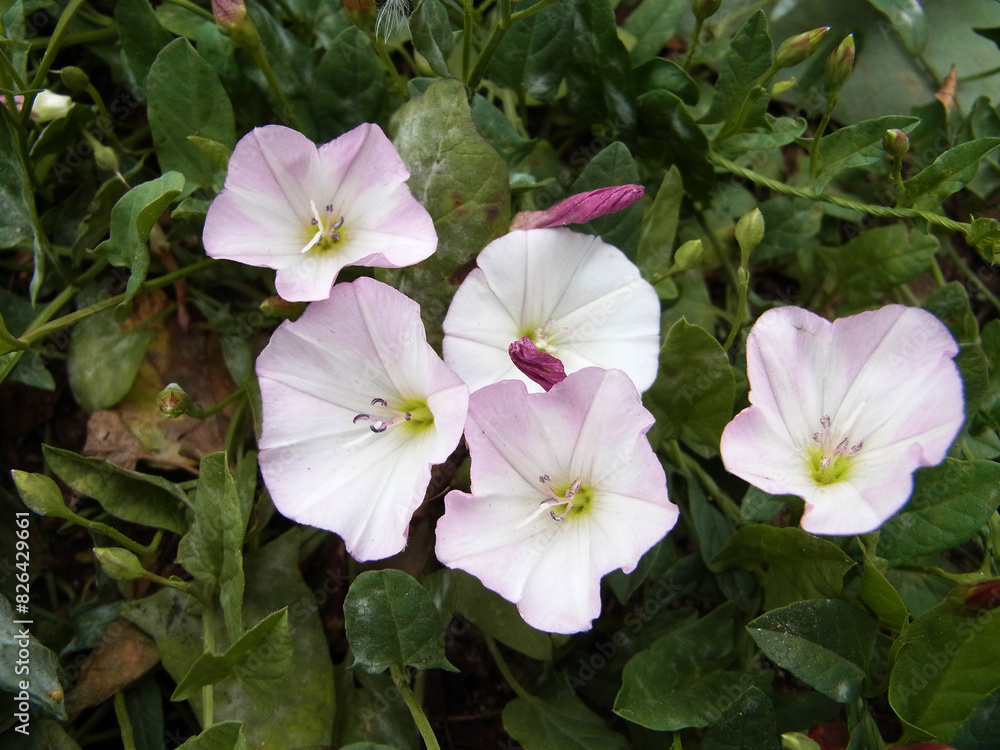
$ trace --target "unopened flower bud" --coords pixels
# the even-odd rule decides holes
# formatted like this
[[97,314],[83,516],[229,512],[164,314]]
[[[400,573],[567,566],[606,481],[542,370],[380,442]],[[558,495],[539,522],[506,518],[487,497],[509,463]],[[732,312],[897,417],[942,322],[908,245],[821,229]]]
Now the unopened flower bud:
[[702,241],[699,239],[686,242],[679,247],[674,255],[673,265],[677,272],[686,271],[699,265],[703,257],[704,250]]
[[306,309],[307,302],[293,302],[286,300],[279,296],[275,295],[267,298],[262,302],[259,309],[265,314],[274,317],[293,321],[298,319]]
[[342,0],[348,17],[354,25],[367,33],[373,33],[376,24],[377,12],[375,0]]
[[75,66],[66,66],[59,71],[61,81],[69,90],[83,92],[87,90],[91,83],[88,74],[80,68]]
[[44,90],[37,94],[32,104],[30,119],[39,122],[49,122],[66,116],[73,104],[71,97],[54,93],[48,90]]
[[855,44],[853,34],[846,37],[834,50],[828,58],[825,65],[825,73],[832,89],[839,89],[852,73],[855,54]]
[[163,416],[170,418],[174,418],[179,417],[185,414],[190,404],[190,399],[184,390],[177,383],[172,383],[162,390],[158,396],[159,408]]
[[248,16],[244,0],[212,0],[212,8],[217,24],[224,29],[239,47],[248,50],[259,48],[261,44],[259,34],[255,26]]
[[747,266],[751,251],[759,245],[764,235],[765,227],[763,217],[759,209],[755,208],[743,215],[738,222],[735,229],[735,236],[741,250],[742,265]]
[[829,27],[821,27],[794,36],[787,39],[780,45],[775,55],[775,62],[778,67],[792,67],[802,62],[814,53],[829,31]]
[[601,188],[571,196],[545,211],[531,211],[519,212],[512,221],[511,230],[521,230],[556,227],[572,224],[582,224],[602,216],[622,210],[630,206],[640,199],[644,193],[644,186],[630,184]]
[[902,130],[896,129],[887,130],[883,138],[883,146],[885,151],[890,155],[898,159],[905,155],[909,149],[909,142],[908,137]]
[[692,5],[692,10],[695,16],[698,20],[703,21],[715,14],[720,8],[722,0],[693,0]]
[[961,587],[961,595],[966,607],[977,612],[987,611],[1000,608],[1000,580],[993,580]]
[[791,733],[786,733],[781,736],[781,746],[782,750],[823,750],[822,746],[817,742],[801,732],[793,732]]
[[15,470],[11,472],[16,487],[25,505],[34,512],[47,517],[66,518],[69,513],[63,499],[62,493],[54,480],[42,474]]
[[510,358],[518,369],[542,387],[545,391],[549,391],[555,384],[565,380],[566,374],[562,362],[552,355],[538,350],[530,338],[525,336],[511,344],[508,349]]
[[114,580],[123,581],[131,581],[144,577],[146,572],[137,556],[129,550],[117,547],[107,547],[103,548],[98,547],[93,550],[105,573]]

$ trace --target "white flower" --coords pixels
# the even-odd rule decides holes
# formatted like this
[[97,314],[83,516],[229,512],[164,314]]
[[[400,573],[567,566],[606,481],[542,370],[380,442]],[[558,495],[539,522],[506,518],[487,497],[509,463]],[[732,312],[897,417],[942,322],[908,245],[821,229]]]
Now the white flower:
[[446,495],[446,514],[438,521],[436,553],[441,563],[476,575],[489,588],[515,603],[527,623],[548,632],[571,633],[587,630],[600,612],[600,577],[617,568],[630,572],[644,553],[673,527],[679,511],[668,499],[664,472],[644,435],[653,422],[629,377],[620,371],[586,367],[552,386],[548,392],[529,394],[521,381],[507,380],[472,393],[465,436],[471,453],[472,495],[455,490]]
[[434,253],[437,238],[431,217],[410,192],[405,182],[410,175],[392,144],[376,125],[366,123],[318,148],[299,132],[275,124],[255,129],[238,142],[230,160],[224,189],[210,205],[202,238],[208,255],[276,269],[277,292],[288,301],[325,300],[340,270],[349,264],[396,268],[417,263]]
[[313,303],[296,322],[286,321],[277,330],[257,362],[263,405],[263,430],[259,460],[264,478],[278,511],[294,520],[340,533],[349,552],[358,560],[381,559],[404,549],[410,517],[423,500],[430,480],[430,466],[446,460],[460,440],[468,405],[468,389],[427,344],[417,304],[389,286],[365,277],[352,283],[335,285],[328,300]]
[[953,359],[959,348],[947,328],[930,312],[892,304],[881,309],[829,322],[806,310],[794,307],[775,308],[760,316],[746,341],[751,406],[736,416],[723,433],[720,447],[726,469],[768,493],[800,495],[806,502],[801,528],[813,533],[839,535],[867,533],[879,527],[908,501],[913,489],[912,474],[917,468],[941,463],[964,422],[963,382]]
[[638,268],[619,250],[597,238],[563,229],[514,231],[490,243],[478,256],[478,265],[458,288],[444,322],[444,359],[474,390],[509,378],[523,381],[533,393],[543,389],[515,367],[508,354],[509,346],[527,335],[539,350],[560,359],[568,374],[589,366],[619,369],[628,374],[641,392],[651,387],[658,367],[660,304],[653,287],[641,278]]

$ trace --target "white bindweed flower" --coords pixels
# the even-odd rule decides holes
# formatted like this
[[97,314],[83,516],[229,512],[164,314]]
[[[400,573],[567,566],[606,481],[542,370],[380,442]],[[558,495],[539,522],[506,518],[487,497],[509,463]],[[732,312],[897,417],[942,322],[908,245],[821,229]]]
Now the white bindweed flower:
[[405,182],[410,175],[391,142],[376,125],[366,123],[318,148],[299,132],[276,124],[254,129],[238,143],[230,159],[224,189],[209,206],[203,237],[207,255],[277,269],[276,282],[277,292],[286,300],[307,301],[326,299],[340,270],[348,264],[395,268],[415,264],[433,254],[438,240],[430,214],[416,201]]
[[660,305],[654,288],[642,278],[638,269],[621,251],[597,238],[563,229],[516,230],[490,243],[478,256],[478,267],[469,274],[456,293],[444,322],[444,359],[475,390],[506,379],[520,380],[534,393],[543,389],[514,366],[508,352],[511,344],[528,336],[538,350],[558,358],[568,374],[590,366],[620,369],[629,375],[640,392],[650,388],[658,368]]
[[426,496],[431,466],[445,461],[460,441],[468,406],[468,389],[427,344],[418,305],[393,288],[368,278],[361,278],[352,283],[335,285],[329,299],[311,304],[301,318],[281,324],[257,362],[263,406],[260,467],[275,505],[286,517],[341,534],[350,553],[361,561],[387,557],[404,549],[410,517]]
[[445,498],[446,513],[438,522],[436,553],[442,564],[474,574],[488,587],[516,604],[528,625],[550,632],[571,633],[587,630],[600,612],[600,577],[617,568],[630,572],[643,554],[673,527],[679,511],[668,499],[665,475],[644,434],[654,422],[629,377],[621,371],[586,368],[553,385],[548,392],[529,394],[521,381],[507,380],[472,393],[465,433],[471,456],[472,494],[452,490]]
[[845,535],[873,532],[906,503],[913,491],[912,473],[920,467],[936,465],[944,459],[964,421],[963,381],[953,359],[959,348],[948,329],[929,311],[891,304],[879,310],[829,321],[801,308],[786,307],[769,310],[759,317],[747,339],[747,372],[750,382],[750,407],[738,414],[722,433],[721,452],[726,469],[768,493],[800,495],[806,502],[801,528],[816,534]]

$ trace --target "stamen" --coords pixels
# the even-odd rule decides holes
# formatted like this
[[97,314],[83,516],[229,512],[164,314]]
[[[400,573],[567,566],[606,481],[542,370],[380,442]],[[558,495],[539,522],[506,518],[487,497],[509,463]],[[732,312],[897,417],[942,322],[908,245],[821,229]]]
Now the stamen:
[[821,426],[825,429],[829,429],[831,425],[831,419],[828,415],[823,415],[820,419]]
[[321,221],[315,202],[310,199],[310,207],[313,214],[313,220],[311,220],[311,224],[318,227],[316,233],[309,242],[300,252],[304,254],[314,247],[321,241],[323,232],[321,225]]
[[371,400],[371,405],[377,405],[387,407],[387,401],[381,398],[377,397]]
[[828,468],[831,463],[831,459],[824,455],[821,459],[820,464],[822,468]]
[[562,514],[557,516],[554,510],[550,510],[550,515],[552,519],[558,522],[565,520],[573,506],[572,502],[567,502],[565,511]]
[[370,415],[362,413],[355,416],[352,423],[356,424],[360,421],[366,421],[370,419]]
[[820,434],[821,433],[817,432],[812,434],[812,439],[813,441],[819,443],[820,441]]
[[852,447],[850,451],[850,455],[854,455],[862,449],[864,442],[862,438],[857,444]]
[[846,452],[848,448],[849,442],[848,438],[845,437],[837,446],[835,450],[836,455],[842,454]]
[[411,421],[412,415],[410,412],[406,412],[404,416],[405,421]]
[[[342,215],[338,220],[338,221],[333,224],[331,228],[332,230],[336,230],[340,229],[343,225],[345,220]],[[332,206],[327,208],[332,211]],[[339,234],[338,237],[339,239]]]
[[[327,204],[326,207],[326,212],[329,214],[333,212],[333,205],[331,204]],[[342,223],[342,218],[341,221]]]
[[382,420],[378,420],[370,426],[371,431],[375,433],[382,433],[387,429],[388,425]]

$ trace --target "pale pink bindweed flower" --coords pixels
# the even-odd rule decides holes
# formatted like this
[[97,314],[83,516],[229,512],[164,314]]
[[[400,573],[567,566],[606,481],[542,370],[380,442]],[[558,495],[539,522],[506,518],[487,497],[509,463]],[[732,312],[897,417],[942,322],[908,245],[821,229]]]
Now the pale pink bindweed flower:
[[445,498],[446,514],[438,521],[436,553],[441,563],[476,575],[486,586],[516,604],[527,624],[548,632],[573,633],[589,629],[600,612],[600,577],[616,569],[633,570],[643,553],[660,540],[675,524],[679,510],[669,501],[664,473],[644,434],[654,422],[629,377],[621,371],[587,367],[554,384],[546,393],[529,393],[522,381],[506,380],[472,393],[465,435],[470,450],[472,494],[452,490]]
[[366,123],[318,148],[299,132],[276,124],[254,129],[238,143],[230,159],[224,188],[211,204],[206,218],[203,239],[208,256],[277,269],[276,289],[286,300],[307,301],[326,299],[340,270],[347,264],[394,268],[415,264],[433,254],[438,241],[431,217],[412,195],[406,183],[409,173],[390,141],[376,125]]
[[830,322],[796,306],[771,309],[760,316],[747,339],[747,372],[750,382],[750,405],[728,424],[721,439],[721,453],[726,469],[768,493],[799,495],[806,503],[800,526],[811,533],[834,535],[862,534],[875,530],[905,505],[912,492],[914,470],[942,462],[964,422],[963,381],[953,359],[959,348],[950,332],[932,313],[916,308],[893,305]]
[[460,441],[468,406],[468,389],[427,344],[418,305],[393,288],[368,278],[361,278],[352,283],[335,285],[329,299],[311,304],[299,320],[282,322],[257,362],[263,406],[263,426],[259,459],[263,476],[277,509],[292,520],[340,533],[349,552],[358,560],[382,559],[404,549],[410,517],[425,497],[432,465],[444,462]]
[[642,278],[637,267],[619,250],[598,238],[564,229],[537,229],[512,232],[490,243],[478,256],[477,265],[457,290],[443,324],[445,360],[474,390],[507,379],[521,380],[534,393],[543,389],[514,365],[509,354],[509,346],[527,336],[539,351],[561,360],[567,374],[591,366],[620,369],[629,375],[640,392],[649,388],[656,376],[659,353],[660,302],[653,287]]

